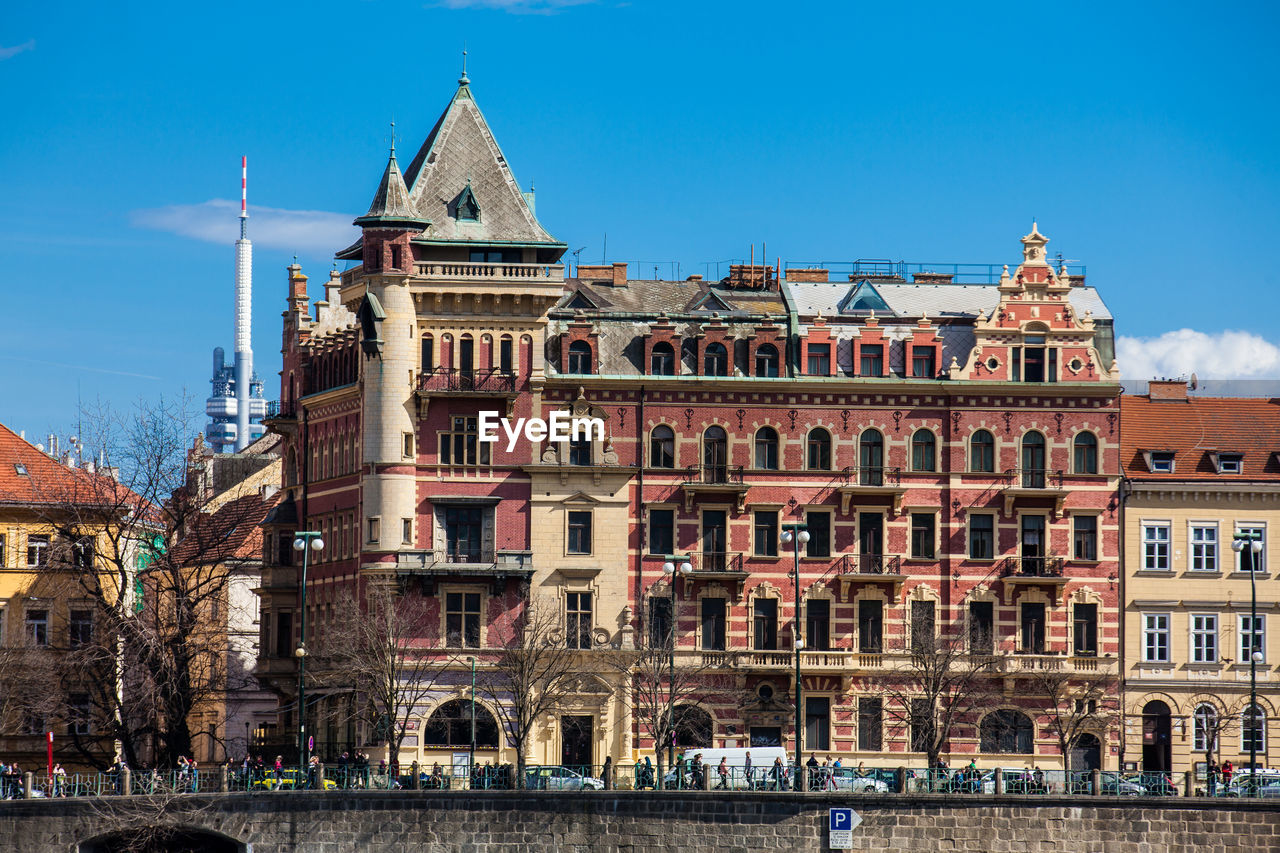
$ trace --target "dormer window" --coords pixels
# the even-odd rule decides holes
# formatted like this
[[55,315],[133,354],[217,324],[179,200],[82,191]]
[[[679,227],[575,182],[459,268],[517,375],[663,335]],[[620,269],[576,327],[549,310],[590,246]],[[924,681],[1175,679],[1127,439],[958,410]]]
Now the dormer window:
[[1175,469],[1175,455],[1173,451],[1148,451],[1144,454],[1147,458],[1148,468],[1151,473],[1173,473]]
[[1243,471],[1243,454],[1239,453],[1212,453],[1211,456],[1218,474],[1241,474]]
[[480,209],[478,204],[471,189],[469,182],[458,198],[456,205],[456,215],[458,220],[463,221],[478,221],[480,217]]
[[14,468],[17,475],[22,476],[29,476],[29,473],[26,467],[23,463],[18,462],[14,464]]

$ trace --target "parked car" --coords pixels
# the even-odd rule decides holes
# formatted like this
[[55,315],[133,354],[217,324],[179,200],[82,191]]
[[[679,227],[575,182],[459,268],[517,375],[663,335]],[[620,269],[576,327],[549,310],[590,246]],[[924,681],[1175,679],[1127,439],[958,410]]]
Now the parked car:
[[1220,789],[1219,796],[1236,797],[1249,797],[1276,796],[1276,794],[1266,794],[1265,791],[1280,782],[1280,770],[1270,769],[1258,769],[1254,775],[1247,770],[1237,770],[1232,779],[1232,784]]
[[857,793],[888,793],[891,785],[877,777],[874,771],[869,771],[866,775],[860,776],[855,768],[835,768],[831,773],[831,777],[835,790]]
[[1146,787],[1134,777],[1126,777],[1114,772],[1102,772],[1102,794],[1114,796],[1143,796],[1148,793]]
[[[291,790],[307,788],[307,781],[305,773],[299,778],[299,771],[294,768],[286,768],[281,771],[280,780],[276,778],[274,771],[268,771],[263,778],[255,780],[252,786],[254,790]],[[338,786],[332,779],[323,779],[323,790],[336,790]]]
[[582,775],[568,768],[560,766],[540,766],[526,769],[526,788],[533,790],[567,790],[571,791],[592,790],[603,790],[605,784],[601,779]]

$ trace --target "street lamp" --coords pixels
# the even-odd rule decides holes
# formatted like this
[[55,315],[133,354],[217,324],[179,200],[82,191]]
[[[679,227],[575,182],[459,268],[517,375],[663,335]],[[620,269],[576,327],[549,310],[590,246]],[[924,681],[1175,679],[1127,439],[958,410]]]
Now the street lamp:
[[796,780],[798,784],[803,764],[802,760],[803,744],[802,713],[801,654],[804,644],[801,632],[800,620],[801,616],[800,597],[799,560],[800,548],[809,542],[811,538],[805,523],[783,524],[784,529],[779,538],[783,545],[794,542],[794,572],[793,636],[795,649],[795,720],[794,724],[796,739]]
[[692,564],[686,559],[676,563],[679,558],[672,556],[663,565],[663,572],[670,580],[672,591],[672,609],[670,631],[670,662],[668,718],[669,739],[668,746],[668,766],[674,766],[675,728],[674,730],[674,699],[676,628],[678,621],[679,586],[676,576],[677,572],[682,576],[687,576],[692,570]]
[[298,739],[300,767],[299,774],[305,772],[308,761],[306,745],[305,718],[305,663],[307,652],[305,645],[306,640],[307,594],[306,578],[310,551],[321,551],[324,546],[320,531],[297,531],[293,543],[293,549],[302,553],[301,590],[301,631],[299,644],[294,653],[299,662],[298,689]]
[[1254,727],[1258,724],[1256,680],[1256,665],[1263,660],[1263,655],[1258,646],[1256,584],[1256,575],[1258,557],[1263,549],[1262,535],[1260,531],[1245,531],[1237,530],[1233,536],[1231,549],[1239,554],[1243,560],[1246,547],[1252,555],[1249,566],[1251,593],[1250,640],[1250,705],[1248,710],[1250,731],[1250,769],[1251,779],[1256,779],[1256,767],[1258,732]]
[[471,687],[471,726],[469,771],[473,780],[475,777],[476,726],[476,710],[475,705],[476,683],[476,656],[469,656],[472,680]]

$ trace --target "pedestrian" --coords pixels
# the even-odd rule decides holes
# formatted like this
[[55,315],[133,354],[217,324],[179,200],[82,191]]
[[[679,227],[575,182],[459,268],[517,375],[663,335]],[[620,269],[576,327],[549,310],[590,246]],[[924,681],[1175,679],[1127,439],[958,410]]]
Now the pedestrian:
[[718,766],[717,771],[720,780],[717,786],[717,790],[728,790],[729,768],[727,762],[727,756],[722,756],[721,760]]
[[691,773],[691,780],[692,786],[696,789],[702,789],[705,784],[705,768],[702,761],[702,754],[699,752],[694,755]]
[[66,771],[59,762],[54,765],[52,776],[52,796],[57,797],[66,797],[65,785],[66,779]]
[[864,778],[869,774],[865,766],[865,762],[860,761],[856,770],[857,777]]
[[807,771],[808,790],[812,790],[817,787],[819,764],[815,755],[811,753],[808,760],[805,764]]
[[771,777],[770,790],[779,791],[783,789],[785,770],[783,766],[781,757],[776,757],[770,772]]
[[1232,762],[1229,759],[1224,761],[1221,767],[1222,780],[1224,789],[1228,788],[1230,786],[1234,770]]
[[602,769],[602,779],[605,790],[611,790],[613,787],[612,771],[612,756],[606,756]]
[[753,765],[750,751],[747,751],[745,755],[744,772],[747,790],[754,790],[754,776]]
[[275,780],[274,789],[278,790],[281,788],[283,781],[283,760],[281,755],[277,755],[274,764],[274,778]]
[[1217,783],[1219,772],[1219,767],[1214,759],[1211,756],[1207,764],[1206,776],[1208,796],[1212,797],[1216,796]]
[[642,789],[646,788],[655,789],[654,769],[650,757],[646,755],[638,775],[638,783],[637,788]]

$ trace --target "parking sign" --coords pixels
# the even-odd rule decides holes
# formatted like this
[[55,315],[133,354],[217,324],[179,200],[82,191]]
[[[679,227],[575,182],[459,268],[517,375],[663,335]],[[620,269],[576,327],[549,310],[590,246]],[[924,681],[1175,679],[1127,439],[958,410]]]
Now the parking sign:
[[858,813],[850,808],[829,808],[829,849],[852,849],[852,832],[861,824],[862,819]]

